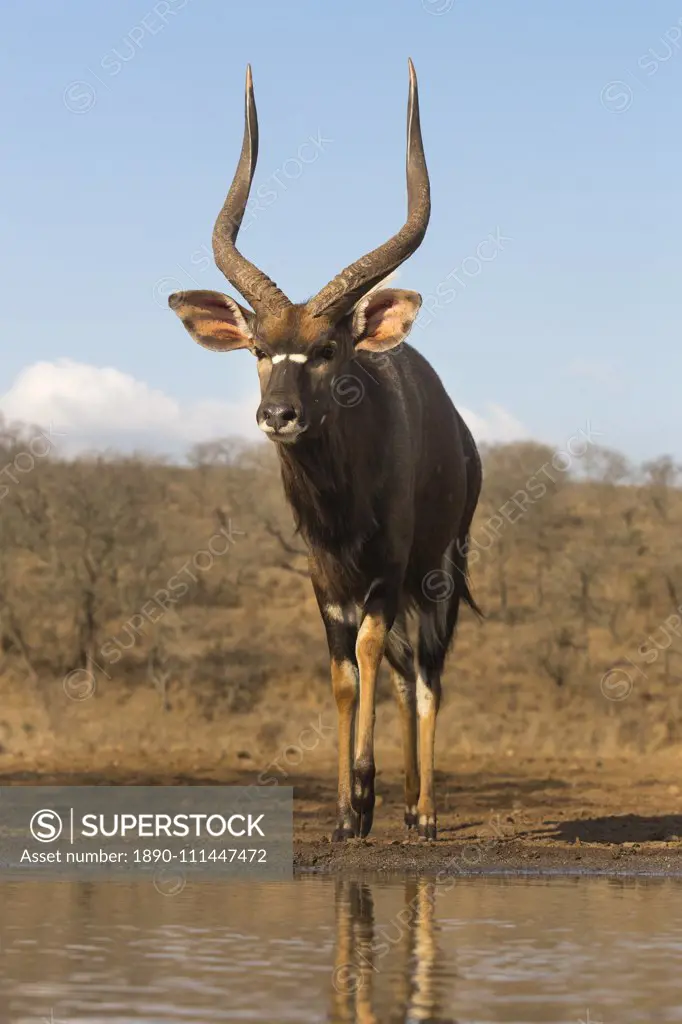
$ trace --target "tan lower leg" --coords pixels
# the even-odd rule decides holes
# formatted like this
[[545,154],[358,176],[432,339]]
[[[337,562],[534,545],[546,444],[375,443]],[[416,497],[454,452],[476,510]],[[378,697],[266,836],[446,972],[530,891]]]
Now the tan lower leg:
[[438,707],[438,693],[428,686],[420,672],[417,681],[417,708],[419,720],[420,791],[418,805],[419,828],[420,834],[435,839],[436,817],[434,783],[435,736]]
[[360,681],[360,696],[358,722],[358,734],[356,750],[356,761],[373,761],[373,746],[376,686],[379,668],[383,654],[387,633],[385,621],[381,616],[367,615],[363,621],[358,634],[356,649]]
[[387,632],[385,621],[382,617],[369,614],[364,618],[358,634],[356,653],[359,671],[360,696],[358,718],[358,731],[353,776],[352,806],[358,815],[359,834],[364,837],[369,834],[372,824],[375,799],[374,790],[375,767],[374,758],[374,732],[376,685],[379,668],[383,654]]
[[417,726],[416,693],[414,685],[410,683],[392,668],[391,676],[395,691],[400,713],[405,776],[405,810],[407,823],[416,825],[417,803],[419,792],[419,773],[417,753]]
[[340,661],[332,660],[331,665],[332,685],[338,713],[338,825],[352,830],[351,793],[351,776],[353,753],[353,737],[358,688],[357,670],[354,664],[347,660]]

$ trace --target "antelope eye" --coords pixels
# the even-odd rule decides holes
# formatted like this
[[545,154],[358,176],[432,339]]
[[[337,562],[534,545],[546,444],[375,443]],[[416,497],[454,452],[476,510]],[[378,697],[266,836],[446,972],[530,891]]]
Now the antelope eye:
[[263,350],[259,348],[254,346],[252,350],[257,359],[260,360],[267,358],[267,354]]
[[336,353],[336,344],[330,343],[318,350],[316,357],[321,360],[330,361],[333,359]]

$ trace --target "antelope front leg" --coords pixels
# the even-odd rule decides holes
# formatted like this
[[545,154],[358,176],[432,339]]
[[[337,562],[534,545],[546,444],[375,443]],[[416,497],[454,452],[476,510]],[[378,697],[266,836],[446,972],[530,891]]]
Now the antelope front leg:
[[374,743],[375,699],[377,678],[388,630],[385,620],[381,614],[367,614],[364,619],[358,633],[356,651],[360,680],[360,697],[358,719],[358,735],[353,775],[352,806],[358,816],[359,834],[364,838],[371,830],[375,800],[374,785],[375,774]]
[[357,665],[349,658],[338,659],[332,656],[331,664],[332,684],[338,715],[338,780],[337,803],[337,825],[332,838],[336,842],[357,836],[357,820],[351,805],[351,768],[358,686],[358,676]]
[[334,842],[357,836],[357,820],[351,805],[351,775],[356,712],[358,692],[358,668],[355,655],[357,628],[355,606],[343,607],[328,600],[319,583],[313,577],[313,584],[326,632],[330,656],[332,685],[338,716],[338,767],[337,824],[332,838]]
[[359,670],[360,696],[358,718],[358,731],[353,776],[352,805],[358,816],[359,834],[364,838],[371,831],[375,801],[374,784],[375,776],[374,739],[375,704],[377,677],[384,651],[387,636],[395,617],[396,605],[373,594],[373,587],[365,601],[364,615],[358,632],[356,654]]

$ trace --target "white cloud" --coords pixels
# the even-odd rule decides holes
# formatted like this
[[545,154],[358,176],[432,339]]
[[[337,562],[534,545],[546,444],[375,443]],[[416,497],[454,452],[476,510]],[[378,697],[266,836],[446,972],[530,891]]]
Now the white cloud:
[[[255,423],[255,411],[259,401],[256,393],[237,403],[208,400],[184,403],[112,367],[98,367],[64,358],[51,362],[39,362],[26,367],[0,401],[0,410],[6,418],[47,427],[64,434],[59,445],[60,453],[70,455],[86,449],[112,448],[124,451],[138,449],[176,454],[185,452],[191,443],[232,435],[255,439],[263,439]],[[478,441],[511,441],[529,437],[528,430],[500,405],[488,404],[482,416],[463,407],[460,411]]]
[[237,434],[255,439],[262,437],[255,423],[256,395],[243,402],[233,403],[205,400],[184,404],[139,380],[112,367],[98,367],[65,359],[52,362],[40,362],[29,366],[20,373],[9,390],[0,400],[0,410],[7,418],[51,427],[65,435],[60,451],[71,454],[83,449],[112,447],[123,450],[140,448],[157,451],[178,452],[197,441]]
[[531,435],[521,422],[501,406],[493,403],[487,403],[485,407],[485,415],[480,415],[462,406],[458,407],[463,418],[469,427],[476,441],[483,443],[510,442],[528,439]]

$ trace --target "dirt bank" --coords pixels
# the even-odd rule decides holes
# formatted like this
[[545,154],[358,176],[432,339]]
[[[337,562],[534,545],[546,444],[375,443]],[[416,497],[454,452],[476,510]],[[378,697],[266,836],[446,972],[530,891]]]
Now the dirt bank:
[[461,765],[456,774],[440,773],[441,806],[438,841],[434,844],[407,838],[400,822],[402,801],[399,786],[380,782],[381,804],[375,815],[375,828],[368,840],[356,840],[343,846],[331,845],[321,831],[314,811],[324,783],[320,780],[314,792],[299,789],[296,855],[296,868],[330,872],[408,872],[457,874],[499,872],[603,872],[611,874],[682,874],[682,796],[678,758],[662,758],[642,764],[628,760],[564,762],[527,759],[508,767],[489,761],[473,760]]
[[[372,836],[340,845],[328,842],[334,823],[335,772],[332,762],[316,758],[305,773],[291,769],[283,783],[295,786],[295,868],[300,871],[344,873],[449,873],[513,871],[607,872],[611,874],[682,873],[682,759],[679,754],[643,759],[617,759],[467,758],[438,773],[440,802],[438,842],[428,844],[407,838],[402,822],[402,798],[399,761],[383,761],[377,779],[378,802]],[[191,763],[179,764],[172,774],[153,763],[133,771],[118,766],[75,763],[66,770],[55,765],[41,772],[24,771],[19,764],[5,765],[0,775],[0,785],[22,784],[123,785],[251,784],[262,778],[262,768],[248,765],[217,768],[195,754]]]

